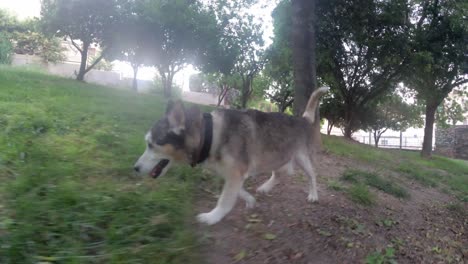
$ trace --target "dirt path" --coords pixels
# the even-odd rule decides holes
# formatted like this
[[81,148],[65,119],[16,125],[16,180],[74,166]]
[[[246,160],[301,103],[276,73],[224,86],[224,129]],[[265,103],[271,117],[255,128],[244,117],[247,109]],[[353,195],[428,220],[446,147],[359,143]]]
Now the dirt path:
[[[408,200],[401,200],[381,192],[375,191],[377,195],[377,205],[370,207],[362,207],[350,201],[344,193],[328,189],[326,184],[329,179],[337,179],[347,167],[368,169],[368,165],[360,165],[350,160],[325,155],[320,158],[318,171],[319,195],[319,203],[310,204],[306,202],[306,192],[307,182],[303,176],[280,177],[281,183],[276,186],[269,195],[256,194],[257,202],[256,208],[249,210],[245,209],[243,201],[239,201],[234,209],[222,222],[210,227],[200,225],[200,238],[206,263],[216,264],[239,263],[365,263],[367,256],[377,251],[382,251],[376,258],[382,258],[386,253],[399,263],[461,263],[468,262],[468,219],[458,210],[450,210],[447,206],[453,198],[434,189],[424,188],[414,183],[405,184],[412,197]],[[217,198],[205,191],[200,194],[197,212],[206,212],[213,208]],[[247,188],[251,194],[269,176],[248,179]],[[462,209],[466,211],[468,207],[465,202]],[[393,255],[388,248],[394,248]],[[219,193],[219,189],[212,192]]]

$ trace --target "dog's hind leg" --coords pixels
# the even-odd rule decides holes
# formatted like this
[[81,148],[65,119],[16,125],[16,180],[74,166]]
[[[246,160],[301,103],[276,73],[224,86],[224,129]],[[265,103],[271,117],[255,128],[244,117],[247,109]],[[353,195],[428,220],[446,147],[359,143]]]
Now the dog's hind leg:
[[260,193],[269,193],[274,186],[278,183],[277,174],[277,173],[288,175],[292,175],[294,171],[293,163],[294,162],[290,161],[275,171],[272,171],[272,174],[270,178],[259,187],[256,191]]
[[275,171],[272,171],[272,173],[271,177],[258,188],[257,189],[256,191],[260,193],[265,193],[265,194],[271,191],[272,188],[276,185],[277,181]]
[[250,209],[254,207],[256,202],[256,199],[248,192],[242,187],[239,193],[239,197],[241,197],[246,203],[246,208]]
[[213,210],[208,213],[202,213],[197,216],[199,222],[205,223],[209,225],[214,224],[218,222],[228,213],[232,210],[239,195],[242,188],[243,182],[245,178],[243,174],[238,171],[226,177],[225,176],[225,181],[221,195],[218,201],[216,206]]
[[313,163],[311,159],[308,155],[307,155],[302,154],[297,157],[297,160],[298,164],[305,173],[309,176],[310,180],[309,191],[307,199],[310,202],[314,202],[318,201],[317,185],[316,180],[316,173],[313,167]]

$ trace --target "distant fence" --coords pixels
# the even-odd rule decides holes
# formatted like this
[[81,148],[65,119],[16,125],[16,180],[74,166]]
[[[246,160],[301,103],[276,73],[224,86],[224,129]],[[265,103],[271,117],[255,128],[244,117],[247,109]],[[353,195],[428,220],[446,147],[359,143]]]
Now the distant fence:
[[[400,136],[381,136],[379,142],[378,147],[383,148],[394,148],[399,149],[418,150],[422,149],[423,138],[417,137],[404,136],[402,133]],[[369,136],[370,135],[360,135],[356,136],[353,136],[353,138],[361,143],[371,145],[375,145],[375,141],[373,135]]]

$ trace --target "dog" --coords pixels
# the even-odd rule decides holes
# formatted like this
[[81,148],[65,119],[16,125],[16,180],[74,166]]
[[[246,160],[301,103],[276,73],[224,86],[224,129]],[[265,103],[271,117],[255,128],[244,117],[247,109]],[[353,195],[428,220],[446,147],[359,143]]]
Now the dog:
[[222,175],[225,181],[222,192],[214,209],[207,213],[202,213],[197,216],[198,221],[210,225],[217,223],[233,208],[238,197],[244,200],[248,208],[254,207],[256,201],[254,197],[243,188],[243,183],[248,177],[271,172],[271,177],[256,190],[262,193],[268,193],[277,182],[277,173],[292,175],[296,166],[302,170],[310,179],[307,201],[314,202],[318,200],[316,177],[313,164],[314,150],[314,144],[311,134],[316,112],[320,98],[329,88],[319,88],[313,92],[308,101],[305,111],[301,117],[294,117],[279,113],[267,113],[255,110],[243,110],[217,109],[209,113],[202,113],[197,107],[185,108],[181,101],[169,102],[164,117],[155,123],[145,136],[146,149],[133,167],[137,174],[149,174],[152,178],[157,178],[165,174],[174,163],[187,163],[192,166],[201,165],[217,174]]

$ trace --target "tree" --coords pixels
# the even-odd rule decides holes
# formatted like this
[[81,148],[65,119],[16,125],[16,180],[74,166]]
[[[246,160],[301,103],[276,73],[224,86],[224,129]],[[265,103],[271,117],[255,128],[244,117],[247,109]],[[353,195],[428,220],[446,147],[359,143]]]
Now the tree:
[[345,1],[332,1],[319,1],[318,35],[319,65],[318,70],[320,78],[333,90],[340,95],[337,104],[342,103],[344,108],[343,124],[345,137],[350,138],[353,132],[359,128],[360,121],[358,113],[362,112],[376,99],[393,88],[403,68],[403,64],[407,51],[408,28],[406,16],[407,8],[404,0],[394,1],[359,0]]
[[[317,23],[316,14],[316,0],[291,0],[291,20],[292,18],[291,42],[294,76],[294,100],[293,111],[295,116],[300,116],[304,113],[307,102],[311,94],[317,87],[317,80],[316,37]],[[320,125],[318,121],[313,124],[312,138],[317,144],[321,144],[320,133]],[[319,120],[318,111],[316,113],[316,120]]]
[[389,129],[400,131],[404,131],[410,127],[418,127],[422,125],[421,110],[418,106],[414,104],[412,105],[405,103],[399,95],[395,94],[392,94],[379,98],[379,101],[364,113],[362,113],[363,117],[363,125],[367,131],[371,131],[374,137],[375,147],[378,147],[378,145],[381,135]]
[[[16,17],[0,9],[0,31],[5,36],[0,39],[9,42],[10,58],[13,53],[20,54],[38,55],[42,58],[44,62],[49,62],[56,63],[65,60],[65,56],[63,53],[65,49],[61,44],[58,38],[47,36],[40,32],[40,22],[37,18],[18,21]],[[7,44],[3,44],[5,48]]]
[[139,10],[143,7],[140,6],[141,2],[135,2],[132,0],[117,0],[121,7],[119,10],[120,24],[119,29],[111,34],[112,44],[112,48],[108,50],[106,58],[107,57],[112,60],[120,60],[128,62],[132,68],[133,72],[132,90],[138,91],[138,84],[137,77],[140,66],[147,65],[149,66],[154,64],[154,56],[153,51],[154,47],[152,41],[151,33],[152,31],[151,26],[152,24],[142,17]]
[[63,61],[67,58],[64,53],[65,49],[61,44],[60,39],[52,36],[46,36],[40,32],[26,29],[20,31],[16,31],[12,33],[12,38],[14,39],[15,45],[14,50],[16,54],[22,54],[37,55],[41,57],[44,62],[50,62],[55,63]]
[[237,1],[231,1],[219,0],[217,1],[212,1],[209,7],[215,15],[217,23],[209,42],[206,45],[208,52],[201,54],[199,68],[205,73],[209,73],[214,74],[221,83],[217,83],[219,87],[226,87],[226,85],[236,85],[229,88],[238,90],[240,93],[240,100],[239,107],[245,108],[254,90],[252,85],[255,77],[262,68],[264,63],[263,56],[263,33],[261,27],[261,21],[257,21],[254,16],[249,11],[253,1],[249,0]]
[[8,10],[0,9],[0,32],[6,33],[11,32],[18,30],[19,24],[18,20],[17,20],[16,16],[12,15]]
[[197,74],[192,74],[189,78],[189,90],[194,92],[198,92],[216,94],[217,90],[216,86],[215,81],[212,77],[213,76],[206,75],[202,73],[195,73]]
[[7,33],[3,32],[0,32],[0,64],[11,64],[12,60],[13,50],[13,46],[11,42],[10,37]]
[[468,31],[465,15],[468,9],[466,1],[452,0],[426,0],[413,2],[414,18],[411,46],[411,54],[406,73],[405,83],[416,91],[418,100],[425,104],[425,124],[423,145],[421,153],[421,157],[430,157],[432,153],[432,142],[435,117],[437,109],[452,90],[468,82],[467,76],[464,68],[466,61],[466,38]]
[[344,122],[344,105],[343,101],[338,93],[334,93],[334,91],[330,91],[329,93],[324,95],[322,101],[320,108],[320,113],[321,117],[327,119],[327,135],[330,135],[333,127],[342,127]]
[[457,122],[464,121],[464,114],[468,112],[468,95],[468,89],[460,89],[460,86],[459,89],[454,89],[451,93],[438,108],[436,114],[436,123],[438,127],[446,128],[450,126],[456,125]]
[[174,75],[181,70],[188,63],[197,63],[196,58],[208,52],[207,48],[208,42],[212,40],[212,31],[216,32],[216,21],[212,10],[204,7],[200,1],[192,0],[169,1],[163,0],[149,0],[143,2],[138,10],[138,14],[144,19],[145,23],[148,27],[148,41],[153,46],[150,54],[153,64],[158,71],[164,88],[164,92],[167,97],[171,97],[171,89]]
[[281,1],[272,12],[274,31],[273,43],[271,45],[266,51],[266,59],[267,61],[264,72],[270,79],[270,88],[267,92],[268,98],[278,106],[280,112],[284,112],[287,108],[292,106],[294,102],[294,79],[292,57],[292,51],[290,45],[290,30],[292,21],[291,20],[291,5],[290,1]]
[[293,63],[295,90],[295,102],[293,111],[296,116],[302,115],[310,95],[315,90],[317,85],[316,74],[316,40],[315,31],[316,27],[315,23],[316,21],[315,16],[316,0],[291,0],[291,43]]
[[[117,8],[119,7],[114,0],[81,0],[77,1],[61,0],[43,0],[41,7],[41,16],[45,32],[64,38],[69,39],[74,47],[79,51],[81,56],[80,67],[76,79],[83,82],[85,74],[91,70],[106,54],[108,49],[111,44],[109,39],[111,32],[117,30],[119,25]],[[96,44],[103,48],[101,55],[89,66],[87,62],[89,49],[92,44]]]

